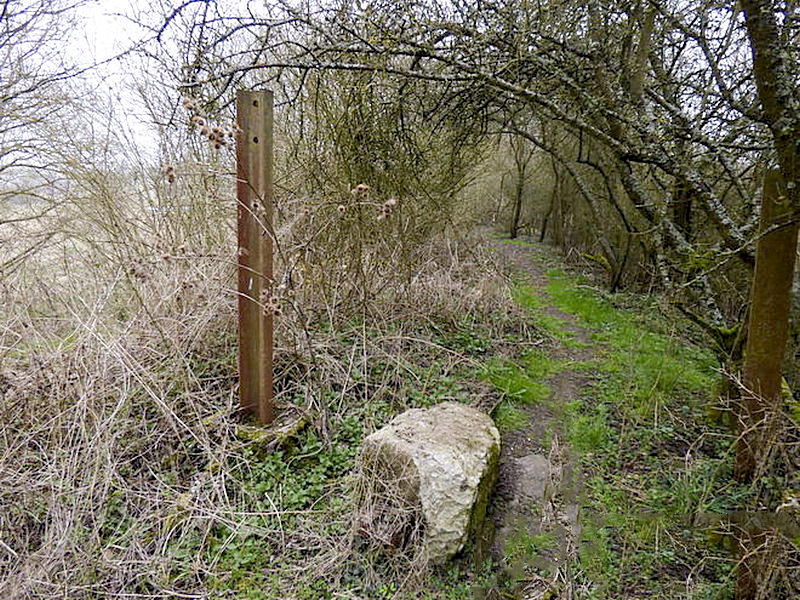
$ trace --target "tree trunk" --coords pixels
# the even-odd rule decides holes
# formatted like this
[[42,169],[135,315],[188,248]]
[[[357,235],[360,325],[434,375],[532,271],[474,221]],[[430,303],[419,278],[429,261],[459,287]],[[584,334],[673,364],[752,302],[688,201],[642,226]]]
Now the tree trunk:
[[[762,203],[761,226],[762,235],[757,246],[755,272],[752,285],[749,327],[743,372],[744,394],[739,416],[740,434],[737,442],[734,475],[741,482],[751,482],[773,446],[777,432],[774,420],[780,413],[783,359],[787,343],[791,294],[798,235],[798,225],[792,218],[792,208],[786,199],[783,180],[779,171],[771,171],[766,175]],[[754,541],[763,537],[763,532],[742,531],[738,536],[743,558],[738,566],[736,600],[754,600],[758,595],[757,574],[764,568],[763,559]]]
[[788,338],[788,329],[798,232],[798,224],[792,218],[792,206],[786,201],[785,186],[779,172],[771,171],[766,175],[762,203],[761,230],[763,234],[758,243],[756,257],[756,267],[752,285],[750,315],[742,382],[746,388],[740,418],[742,429],[737,445],[735,477],[742,482],[752,481],[759,460],[765,453],[770,431],[768,426],[770,419],[779,409],[783,359]]
[[681,232],[687,241],[691,241],[692,237],[691,217],[692,209],[692,200],[691,193],[685,183],[679,182],[675,184],[671,203],[672,219],[676,226]]
[[[751,482],[770,441],[770,423],[774,416],[780,399],[782,362],[787,342],[793,270],[797,248],[798,216],[800,209],[800,114],[786,39],[782,37],[775,3],[770,0],[741,0],[741,6],[746,12],[746,22],[753,58],[753,70],[764,121],[770,128],[781,172],[770,173],[766,179],[762,207],[762,232],[775,222],[781,224],[760,239],[757,252],[744,371],[744,383],[747,388],[741,419],[744,429],[737,443],[735,477],[743,482]],[[759,595],[757,575],[762,559],[752,538],[745,534],[741,541],[743,556],[738,569],[736,596],[738,600],[753,600]]]
[[524,171],[518,171],[517,176],[517,182],[515,188],[515,192],[513,213],[510,228],[510,238],[513,239],[517,238],[520,219],[523,195],[524,181]]
[[798,106],[798,96],[792,71],[790,53],[782,36],[777,17],[772,7],[775,3],[769,0],[742,0],[741,4],[746,12],[746,21],[753,57],[753,70],[763,114],[763,120],[771,130],[781,172],[787,185],[786,193],[789,203],[797,209],[800,202],[800,110]]
[[753,55],[753,69],[765,122],[770,127],[781,170],[769,173],[765,179],[762,207],[761,231],[774,230],[759,239],[751,299],[750,318],[743,382],[749,391],[744,399],[743,434],[738,442],[735,472],[738,481],[747,482],[752,480],[763,443],[760,432],[753,427],[768,418],[780,396],[782,362],[787,343],[792,280],[797,243],[797,225],[800,200],[798,176],[800,172],[800,114],[795,105],[793,81],[787,64],[777,19],[768,0],[743,0],[742,5],[747,13],[746,22]]
[[551,157],[551,165],[554,177],[551,199],[551,207],[549,212],[549,216],[552,232],[551,237],[553,245],[563,250],[566,246],[564,234],[563,195],[562,177],[555,159]]
[[514,195],[512,220],[510,226],[510,237],[513,239],[517,237],[519,228],[524,192],[525,183],[527,178],[527,173],[530,162],[534,154],[533,148],[528,147],[525,137],[517,135],[511,139],[511,145],[514,155],[514,161],[516,173],[516,181]]

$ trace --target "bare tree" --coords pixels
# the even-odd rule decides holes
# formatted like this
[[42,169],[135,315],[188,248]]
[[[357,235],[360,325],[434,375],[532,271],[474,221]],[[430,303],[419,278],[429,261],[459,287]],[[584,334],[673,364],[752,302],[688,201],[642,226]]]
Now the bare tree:
[[513,239],[517,237],[519,232],[523,205],[525,188],[527,180],[531,177],[530,168],[532,160],[535,155],[534,149],[527,144],[525,138],[521,136],[513,136],[510,143],[513,157],[514,170],[513,171],[514,179],[513,184],[512,207],[512,214],[509,229],[509,236]]
[[51,212],[58,200],[54,187],[59,178],[50,125],[55,116],[69,105],[66,82],[78,74],[80,69],[64,60],[65,41],[74,22],[76,9],[87,0],[21,0],[0,2],[0,107],[0,222],[0,236],[7,248],[0,258],[0,270],[7,271],[48,241],[53,232],[40,231],[20,236],[20,228]]
[[296,89],[308,81],[308,73],[315,69],[382,73],[398,81],[425,80],[436,88],[432,111],[501,132],[509,116],[525,108],[536,118],[558,124],[575,139],[593,140],[596,156],[615,172],[626,193],[626,209],[657,230],[656,255],[662,255],[701,300],[711,324],[721,320],[712,288],[680,265],[696,252],[685,226],[686,206],[704,212],[726,262],[735,256],[752,265],[751,237],[756,223],[749,211],[737,212],[754,190],[747,164],[769,143],[752,127],[754,90],[746,65],[738,57],[745,34],[740,22],[710,2],[699,10],[675,2],[629,3],[558,0],[542,4],[520,2],[372,3],[367,7],[343,1],[304,11],[289,3],[278,3],[256,15],[224,10],[224,5],[176,4],[156,29],[162,40],[180,29],[180,64],[174,67],[179,85],[202,92],[213,103],[224,97],[228,88],[248,82]]
[[[742,4],[746,11],[747,25],[753,56],[753,66],[761,109],[759,120],[769,128],[773,142],[775,159],[779,168],[765,183],[762,204],[762,228],[766,231],[760,240],[752,289],[752,302],[747,350],[744,371],[744,384],[755,394],[747,403],[745,429],[750,431],[777,409],[780,396],[783,357],[787,344],[794,264],[797,248],[797,224],[800,220],[800,97],[797,90],[799,69],[790,59],[798,31],[786,5],[781,11],[773,2],[751,0]],[[759,458],[767,449],[755,441],[758,436],[743,435],[737,457],[737,477],[747,482],[753,478]],[[779,19],[786,25],[779,27]]]
[[[777,168],[765,179],[761,211],[762,236],[759,240],[751,296],[751,310],[743,375],[743,408],[740,415],[741,432],[737,445],[735,473],[739,481],[750,482],[770,469],[769,458],[781,444],[781,428],[776,426],[782,409],[782,381],[784,357],[787,345],[800,215],[800,98],[797,88],[799,71],[796,58],[798,29],[796,6],[761,0],[745,0],[742,5],[746,12],[746,23],[753,56],[753,69],[761,109],[758,120],[770,130]],[[740,600],[749,600],[762,597],[764,552],[757,549],[765,537],[763,531],[743,532],[740,542],[744,553],[737,580],[736,598]]]

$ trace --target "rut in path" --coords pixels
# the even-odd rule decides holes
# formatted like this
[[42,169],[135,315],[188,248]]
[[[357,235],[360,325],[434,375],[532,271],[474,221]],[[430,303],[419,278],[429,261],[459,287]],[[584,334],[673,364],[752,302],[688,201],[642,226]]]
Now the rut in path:
[[[560,428],[564,406],[579,397],[589,382],[591,374],[574,366],[596,358],[599,348],[594,345],[587,330],[578,325],[576,318],[546,303],[540,309],[545,315],[559,319],[576,344],[570,344],[554,339],[547,352],[564,367],[544,381],[551,389],[550,399],[544,403],[517,406],[528,418],[529,426],[504,434],[497,487],[492,512],[495,533],[491,554],[496,564],[502,565],[505,582],[512,582],[516,596],[532,600],[551,597],[555,594],[562,598],[574,598],[572,569],[576,562],[581,532],[580,517],[582,478],[579,466],[572,455]],[[510,265],[515,277],[546,297],[547,279],[536,247],[490,241],[505,264]]]

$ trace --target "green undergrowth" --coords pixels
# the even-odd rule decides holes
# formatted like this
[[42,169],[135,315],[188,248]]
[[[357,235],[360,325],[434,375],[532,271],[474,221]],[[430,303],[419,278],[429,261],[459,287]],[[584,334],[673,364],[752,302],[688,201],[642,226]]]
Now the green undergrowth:
[[562,340],[568,340],[574,337],[570,332],[564,329],[565,321],[558,317],[546,313],[544,309],[549,305],[545,297],[541,295],[541,291],[535,289],[531,286],[523,284],[519,284],[514,287],[512,295],[515,301],[522,307],[529,311],[536,325],[555,338]]
[[587,345],[577,341],[566,320],[546,313],[550,305],[567,314],[587,333],[594,356],[582,363],[545,362],[547,369],[528,368],[524,360],[487,367],[487,379],[508,397],[508,406],[500,405],[497,418],[502,429],[525,428],[524,405],[547,399],[547,379],[560,369],[590,372],[590,380],[580,397],[569,399],[557,414],[558,424],[581,464],[584,475],[581,519],[583,528],[576,576],[591,599],[656,598],[726,599],[732,596],[734,557],[710,530],[693,526],[696,515],[730,512],[739,506],[749,491],[732,483],[732,436],[726,428],[708,422],[708,408],[717,377],[718,364],[711,351],[690,341],[680,327],[687,327],[678,316],[663,317],[654,300],[604,294],[579,278],[554,269],[547,272],[549,283],[545,291],[521,284],[516,286],[513,298],[528,311],[533,323],[547,332],[557,345],[579,347]]
[[[712,354],[684,340],[669,322],[644,305],[631,312],[617,308],[622,297],[607,297],[574,278],[551,270],[547,291],[517,284],[512,297],[528,317],[527,330],[501,314],[428,320],[413,329],[354,322],[332,328],[326,351],[337,377],[317,381],[309,378],[316,365],[278,360],[275,381],[281,403],[316,408],[310,424],[277,451],[241,438],[227,446],[223,464],[202,466],[191,493],[224,496],[231,510],[223,519],[204,519],[181,508],[181,496],[163,526],[175,532],[164,552],[170,565],[160,577],[172,588],[188,592],[202,588],[209,598],[411,598],[468,600],[480,589],[497,588],[491,564],[477,571],[469,555],[431,572],[416,574],[398,557],[373,555],[360,549],[350,519],[357,450],[365,436],[408,408],[429,406],[445,401],[474,403],[490,390],[487,404],[495,405],[494,418],[503,433],[528,427],[530,407],[554,403],[549,380],[562,371],[580,371],[592,376],[588,390],[556,410],[558,437],[568,439],[584,470],[579,562],[572,570],[585,598],[727,598],[732,563],[725,549],[708,544],[708,532],[690,525],[694,513],[722,511],[735,506],[742,491],[729,484],[730,436],[705,423],[705,409],[715,377]],[[508,550],[513,554],[544,554],[554,545],[547,531],[520,537]],[[558,345],[573,348],[593,347],[594,358],[581,362],[554,358],[550,350]],[[589,343],[570,330],[569,320],[549,314],[550,304],[571,316],[588,332]],[[230,371],[233,355],[226,367],[207,365],[209,372]]]
[[[341,374],[312,387],[307,380],[314,366],[299,363],[297,357],[276,360],[276,386],[278,401],[284,406],[313,406],[314,413],[308,424],[278,449],[262,444],[256,436],[241,436],[227,449],[223,465],[207,465],[204,469],[225,472],[225,489],[211,489],[211,483],[191,493],[223,493],[231,510],[221,519],[201,520],[178,508],[168,518],[168,526],[178,531],[165,551],[169,566],[162,575],[163,584],[179,590],[194,590],[200,581],[209,598],[261,600],[276,598],[314,599],[339,597],[373,599],[414,598],[434,600],[467,600],[473,598],[473,588],[486,588],[493,576],[491,566],[478,570],[468,554],[442,567],[424,570],[403,556],[383,555],[363,548],[355,534],[352,514],[357,452],[365,436],[409,408],[426,407],[446,401],[474,403],[487,393],[487,382],[507,383],[502,392],[490,394],[501,401],[499,421],[506,420],[509,428],[520,426],[509,399],[524,403],[542,402],[548,392],[538,380],[558,367],[546,354],[534,349],[521,356],[509,357],[502,349],[520,344],[531,348],[542,341],[503,315],[482,320],[471,316],[429,320],[416,328],[384,322],[377,326],[357,320],[331,328],[329,355],[341,358]],[[219,369],[198,359],[196,373]],[[216,479],[201,473],[195,479],[201,482]]]
[[613,300],[625,303],[625,298],[607,298],[580,281],[557,271],[550,271],[547,294],[555,306],[576,317],[596,345],[595,376],[585,393],[565,412],[568,438],[584,464],[586,501],[582,515],[586,526],[580,560],[583,576],[593,584],[593,598],[635,598],[645,596],[681,598],[728,598],[733,585],[733,556],[707,542],[708,532],[692,526],[695,514],[731,511],[739,503],[742,490],[730,483],[732,437],[728,431],[707,422],[707,409],[717,377],[713,353],[688,341],[676,326],[651,307],[638,305],[636,311],[617,308]]

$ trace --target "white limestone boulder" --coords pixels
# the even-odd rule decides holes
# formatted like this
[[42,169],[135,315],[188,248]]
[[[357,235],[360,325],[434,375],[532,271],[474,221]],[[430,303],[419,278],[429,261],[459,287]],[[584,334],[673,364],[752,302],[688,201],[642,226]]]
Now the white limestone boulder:
[[484,522],[489,496],[496,480],[500,446],[500,435],[491,418],[478,410],[458,403],[447,402],[425,409],[412,409],[398,416],[387,425],[364,440],[359,457],[359,481],[355,517],[356,533],[389,552],[412,548],[422,552],[426,560],[437,562],[445,561],[464,548]]

